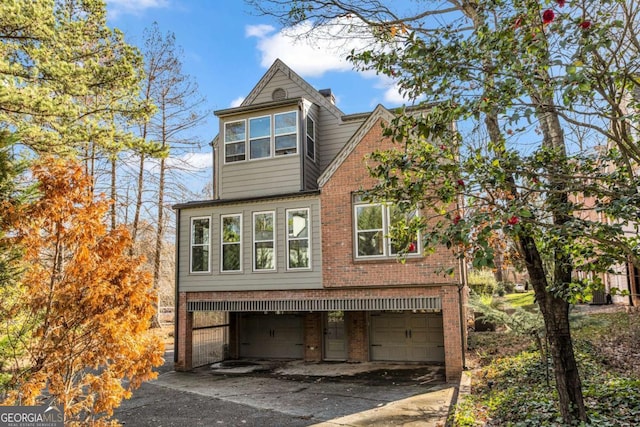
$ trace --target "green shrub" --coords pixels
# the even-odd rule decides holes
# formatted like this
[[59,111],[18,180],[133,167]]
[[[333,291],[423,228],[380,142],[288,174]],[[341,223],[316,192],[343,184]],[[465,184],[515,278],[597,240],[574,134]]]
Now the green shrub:
[[468,284],[471,290],[475,293],[479,295],[493,295],[497,286],[497,282],[492,271],[490,270],[474,270],[469,272],[468,279]]

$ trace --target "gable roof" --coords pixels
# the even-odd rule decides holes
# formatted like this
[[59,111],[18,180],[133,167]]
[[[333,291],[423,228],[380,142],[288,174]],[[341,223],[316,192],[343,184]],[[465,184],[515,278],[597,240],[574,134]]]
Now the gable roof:
[[317,180],[319,189],[323,187],[337,170],[353,151],[364,137],[371,129],[375,123],[377,123],[379,119],[389,122],[395,117],[393,113],[383,106],[379,104],[369,115],[367,118],[331,162]]
[[326,97],[302,78],[284,63],[280,59],[276,59],[269,69],[254,87],[242,103],[240,107],[246,107],[251,105],[264,88],[271,80],[278,71],[283,73],[305,91],[309,95],[307,99],[321,106],[337,118],[340,119],[345,115],[342,111]]

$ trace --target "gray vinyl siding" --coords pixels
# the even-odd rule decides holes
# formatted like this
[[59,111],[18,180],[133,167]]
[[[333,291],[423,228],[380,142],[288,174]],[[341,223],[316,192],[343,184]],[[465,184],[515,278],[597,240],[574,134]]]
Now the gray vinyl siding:
[[[301,160],[304,148],[300,123],[303,115],[297,106],[289,106],[267,111],[230,116],[220,120],[220,140],[219,154],[217,159],[218,195],[220,199],[256,197],[268,194],[285,194],[300,191],[302,187]],[[246,160],[229,163],[225,163],[224,133],[224,123],[265,115],[287,112],[297,110],[298,119],[297,152],[293,154],[253,160],[248,160],[249,152],[248,138],[245,143]]]
[[309,98],[310,94],[301,87],[280,70],[278,70],[267,84],[262,88],[260,92],[253,101],[252,104],[258,104],[273,101],[272,95],[274,90],[280,88],[285,90],[286,94],[286,98],[298,98],[296,97]]
[[[227,204],[220,206],[192,208],[183,208],[180,213],[179,236],[180,240],[178,284],[180,292],[219,291],[285,290],[304,289],[322,289],[322,265],[319,198],[314,196],[272,201],[250,202],[239,204]],[[286,209],[309,208],[311,228],[311,270],[287,270],[286,261]],[[275,211],[276,219],[275,239],[276,255],[276,271],[253,272],[253,246],[252,225],[253,212]],[[220,245],[221,215],[242,214],[242,272],[221,272]],[[211,217],[211,236],[210,259],[211,273],[190,273],[190,225],[192,217]]]
[[285,194],[300,191],[301,187],[300,158],[300,152],[298,154],[258,160],[238,162],[223,165],[220,177],[219,195],[220,199],[256,197],[274,194]]
[[322,135],[322,140],[320,144],[321,149],[320,154],[320,162],[319,167],[323,172],[335,157],[346,144],[364,121],[364,120],[357,120],[340,123],[336,123],[335,118],[330,114],[321,110],[319,127]]

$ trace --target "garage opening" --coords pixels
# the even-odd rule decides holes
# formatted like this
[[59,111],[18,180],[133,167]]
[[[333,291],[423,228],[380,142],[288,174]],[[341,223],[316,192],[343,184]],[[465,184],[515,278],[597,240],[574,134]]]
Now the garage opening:
[[444,347],[444,338],[442,313],[435,313],[404,311],[400,312],[375,312],[370,315],[370,357],[372,361],[433,362],[441,363],[445,362]]
[[229,328],[228,313],[217,311],[201,311],[193,313],[192,340],[192,367],[198,367],[224,360],[228,356]]
[[303,319],[302,315],[295,313],[278,314],[274,313],[242,313],[239,317],[240,338],[239,347],[239,357],[250,358],[283,359],[302,359],[304,351],[304,340]]

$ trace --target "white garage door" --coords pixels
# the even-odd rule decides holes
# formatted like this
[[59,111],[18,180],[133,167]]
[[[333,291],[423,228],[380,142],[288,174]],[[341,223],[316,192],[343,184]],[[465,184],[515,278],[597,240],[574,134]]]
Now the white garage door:
[[240,357],[262,358],[273,359],[281,358],[286,359],[303,359],[303,317],[296,314],[270,314],[246,313],[240,316],[239,340],[240,344]]
[[441,313],[419,313],[407,312],[395,313],[380,312],[371,314],[370,318],[371,322],[370,344],[371,348],[371,361],[400,361],[423,362],[444,362],[444,346],[443,323]]

